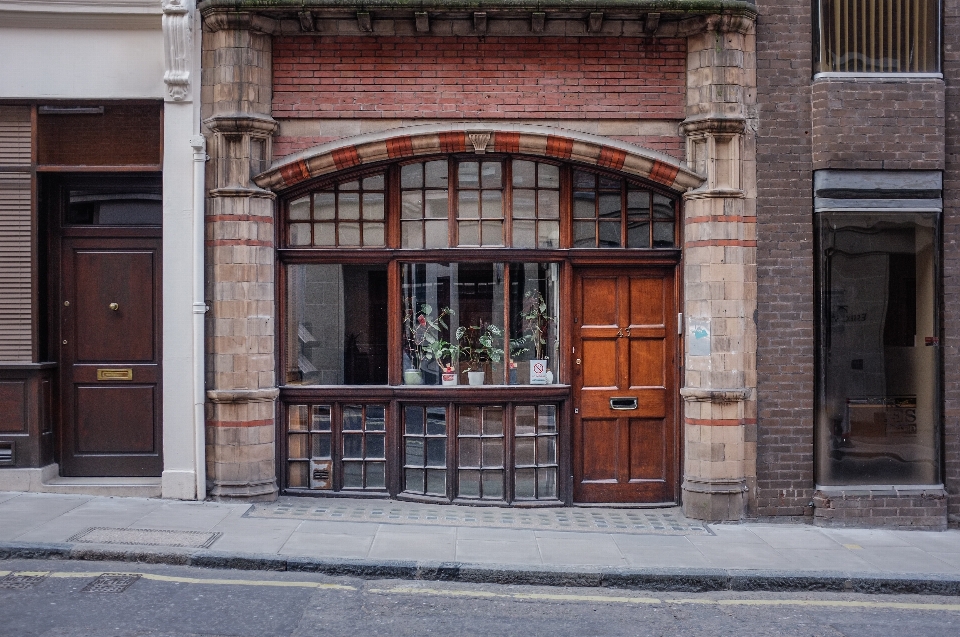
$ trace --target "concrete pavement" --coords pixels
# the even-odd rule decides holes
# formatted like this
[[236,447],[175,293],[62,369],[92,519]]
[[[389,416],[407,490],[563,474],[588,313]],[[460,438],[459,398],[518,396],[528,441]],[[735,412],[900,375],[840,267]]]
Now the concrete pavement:
[[512,583],[634,587],[661,590],[823,590],[960,594],[960,530],[938,532],[862,529],[825,529],[799,524],[704,524],[683,518],[679,510],[577,508],[527,511],[349,499],[282,498],[277,503],[252,505],[131,498],[0,492],[0,559],[33,557],[138,561],[271,570],[295,570],[366,576]]

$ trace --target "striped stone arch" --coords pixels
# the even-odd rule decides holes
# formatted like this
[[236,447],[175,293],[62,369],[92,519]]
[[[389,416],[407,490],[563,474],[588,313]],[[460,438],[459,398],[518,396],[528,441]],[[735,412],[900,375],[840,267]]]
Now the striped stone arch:
[[269,169],[254,178],[256,184],[265,189],[280,191],[312,179],[347,169],[378,162],[438,154],[476,152],[512,153],[546,157],[600,167],[647,179],[682,193],[703,183],[704,179],[676,159],[661,153],[630,144],[598,136],[567,130],[536,126],[481,124],[460,124],[446,127],[433,125],[406,128],[348,138],[317,146],[282,159]]

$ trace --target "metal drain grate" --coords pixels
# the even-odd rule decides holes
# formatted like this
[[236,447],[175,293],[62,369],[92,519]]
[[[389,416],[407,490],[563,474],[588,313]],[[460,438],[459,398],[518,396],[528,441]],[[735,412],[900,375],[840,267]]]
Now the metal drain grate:
[[91,582],[81,590],[81,592],[104,593],[120,593],[124,591],[141,578],[141,574],[132,574],[104,573]]
[[112,544],[201,548],[209,548],[223,533],[217,532],[183,531],[148,529],[134,529],[96,527],[87,529],[69,538],[67,542],[103,544]]
[[25,590],[34,587],[46,578],[47,573],[12,573],[0,579],[0,589],[15,590]]

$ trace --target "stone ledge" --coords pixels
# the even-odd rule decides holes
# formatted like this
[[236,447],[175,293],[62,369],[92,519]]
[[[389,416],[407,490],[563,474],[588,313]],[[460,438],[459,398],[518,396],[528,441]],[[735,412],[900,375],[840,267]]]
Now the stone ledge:
[[717,389],[705,388],[685,387],[680,389],[680,394],[684,401],[689,402],[706,402],[724,404],[738,402],[742,402],[748,400],[752,394],[752,388],[737,388]]
[[267,389],[260,389],[210,390],[206,392],[207,399],[211,402],[219,404],[255,403],[264,402],[274,402],[279,395],[279,388],[271,388]]

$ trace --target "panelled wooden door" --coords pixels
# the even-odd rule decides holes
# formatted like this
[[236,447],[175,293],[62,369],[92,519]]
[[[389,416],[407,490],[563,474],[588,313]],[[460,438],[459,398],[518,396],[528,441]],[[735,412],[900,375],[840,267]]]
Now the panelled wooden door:
[[67,476],[159,476],[162,470],[161,399],[161,241],[158,229],[122,229],[119,236],[95,236],[102,229],[90,227],[65,233],[61,240],[60,332],[61,340],[61,473]]
[[573,316],[574,344],[574,400],[573,445],[574,501],[582,502],[666,503],[678,501],[678,430],[676,415],[677,318],[673,269],[629,269],[591,268],[576,271]]

